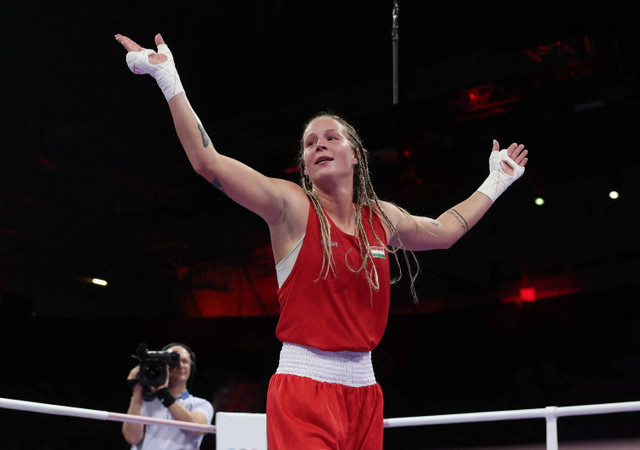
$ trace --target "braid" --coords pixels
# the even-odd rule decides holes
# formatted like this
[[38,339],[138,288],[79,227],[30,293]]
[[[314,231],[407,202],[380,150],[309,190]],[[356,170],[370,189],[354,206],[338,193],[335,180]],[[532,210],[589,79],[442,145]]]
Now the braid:
[[321,230],[323,253],[323,260],[321,270],[318,279],[325,279],[330,271],[335,276],[336,274],[334,261],[330,243],[330,224],[319,201],[316,196],[312,191],[312,184],[308,176],[305,175],[301,166],[301,185],[307,195],[310,199],[317,215],[319,219]]
[[[355,237],[358,243],[362,263],[356,268],[347,267],[353,272],[359,272],[364,271],[371,293],[379,288],[379,282],[377,270],[372,257],[369,240],[366,234],[362,219],[362,206],[369,206],[368,224],[377,242],[384,246],[383,241],[377,234],[373,226],[373,205],[380,212],[393,234],[400,244],[398,249],[387,247],[388,252],[394,256],[398,269],[398,275],[390,281],[393,285],[402,278],[402,267],[398,255],[398,250],[402,250],[403,257],[410,279],[410,290],[414,303],[418,302],[415,286],[415,282],[420,270],[419,263],[414,253],[407,250],[397,230],[380,204],[372,183],[368,163],[369,152],[365,149],[357,132],[348,122],[338,115],[328,112],[324,112],[315,116],[306,123],[304,130],[316,119],[326,117],[333,119],[341,124],[354,152],[358,163],[354,169],[353,201],[355,205]],[[310,199],[320,220],[322,237],[323,253],[323,264],[318,279],[325,279],[330,272],[336,275],[335,266],[330,241],[330,225],[327,217],[316,196],[312,191],[312,182],[304,172],[303,142],[301,142],[301,149],[298,159],[302,187]],[[399,208],[403,213],[408,214],[404,209]]]

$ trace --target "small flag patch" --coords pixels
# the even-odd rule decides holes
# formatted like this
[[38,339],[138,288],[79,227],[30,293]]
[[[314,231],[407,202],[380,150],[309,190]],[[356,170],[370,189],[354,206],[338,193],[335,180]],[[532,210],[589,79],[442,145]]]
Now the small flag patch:
[[386,259],[386,255],[384,247],[376,246],[371,246],[371,253],[372,257]]

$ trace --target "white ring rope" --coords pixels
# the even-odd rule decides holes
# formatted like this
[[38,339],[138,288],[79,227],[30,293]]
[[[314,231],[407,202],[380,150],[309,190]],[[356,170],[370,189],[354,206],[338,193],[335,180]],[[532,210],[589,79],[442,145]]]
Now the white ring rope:
[[640,411],[640,401],[624,402],[578,406],[560,407],[553,406],[542,408],[485,412],[453,414],[399,418],[384,419],[384,424],[385,428],[409,426],[448,424],[458,423],[526,419],[536,419],[534,418],[547,419],[550,415],[558,417],[615,413]]
[[143,423],[144,424],[170,426],[188,430],[210,433],[215,433],[217,428],[213,425],[208,425],[172,420],[154,418],[142,416],[79,408],[25,401],[0,398],[0,408],[4,408],[43,413],[110,421]]
[[[640,411],[640,401],[562,407],[550,406],[543,408],[455,414],[384,419],[384,427],[388,428],[408,426],[433,425],[459,423],[527,419],[545,419],[547,424],[547,450],[558,450],[557,417],[616,413]],[[216,433],[216,425],[205,425],[179,421],[151,418],[142,416],[79,408],[0,398],[0,408],[6,408],[27,411],[103,420],[125,422],[131,422],[178,427],[184,429],[209,433]]]

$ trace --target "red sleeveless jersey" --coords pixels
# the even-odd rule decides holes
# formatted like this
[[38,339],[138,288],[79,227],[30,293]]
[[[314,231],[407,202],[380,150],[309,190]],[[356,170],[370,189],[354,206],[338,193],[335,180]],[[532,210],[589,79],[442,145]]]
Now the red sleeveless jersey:
[[354,236],[342,232],[329,218],[332,250],[337,274],[330,272],[325,279],[320,278],[322,266],[322,238],[319,219],[313,205],[310,207],[305,237],[293,269],[279,290],[280,316],[276,330],[278,340],[330,351],[370,351],[378,345],[386,327],[390,300],[390,279],[386,235],[378,214],[373,213],[373,225],[377,236],[383,241],[382,245],[376,238],[369,225],[369,207],[362,207],[363,224],[372,250],[373,260],[378,271],[379,290],[370,289],[364,271],[353,272],[348,268],[357,269],[361,263],[359,246]]

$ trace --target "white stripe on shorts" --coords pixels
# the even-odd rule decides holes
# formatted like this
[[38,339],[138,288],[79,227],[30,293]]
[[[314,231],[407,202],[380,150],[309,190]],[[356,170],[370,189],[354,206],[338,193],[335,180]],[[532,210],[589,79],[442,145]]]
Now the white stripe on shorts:
[[371,358],[371,352],[360,352],[348,351],[332,352],[285,342],[282,347],[277,374],[291,374],[310,378],[322,382],[336,383],[353,387],[359,387],[368,386],[376,383]]

